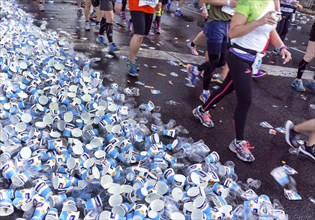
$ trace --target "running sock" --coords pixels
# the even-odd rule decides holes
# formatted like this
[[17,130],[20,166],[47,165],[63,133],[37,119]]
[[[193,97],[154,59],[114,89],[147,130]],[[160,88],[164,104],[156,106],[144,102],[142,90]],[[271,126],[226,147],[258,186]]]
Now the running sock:
[[109,41],[109,43],[112,43],[113,41],[113,24],[111,23],[105,23],[105,28],[107,37]]
[[106,22],[106,18],[104,17],[102,17],[100,24],[99,36],[100,35],[104,35]]
[[191,47],[195,47],[196,45],[192,42],[190,43]]
[[297,79],[301,79],[304,72],[308,63],[309,62],[306,62],[303,58],[299,64],[298,72],[297,75]]

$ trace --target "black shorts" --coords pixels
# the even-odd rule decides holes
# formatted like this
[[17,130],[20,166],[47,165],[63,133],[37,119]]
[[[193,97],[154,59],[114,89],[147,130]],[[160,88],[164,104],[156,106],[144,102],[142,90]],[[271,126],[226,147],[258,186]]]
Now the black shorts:
[[153,14],[151,14],[145,13],[141,11],[130,11],[131,16],[133,25],[134,34],[140,35],[145,36],[143,35],[148,35],[150,30],[153,18]]
[[314,22],[311,29],[310,36],[309,40],[312,41],[314,41],[315,43],[315,22]]
[[160,4],[161,2],[163,6],[164,5],[168,4],[168,0],[159,0]]
[[100,10],[103,11],[113,11],[115,2],[114,0],[100,0]]

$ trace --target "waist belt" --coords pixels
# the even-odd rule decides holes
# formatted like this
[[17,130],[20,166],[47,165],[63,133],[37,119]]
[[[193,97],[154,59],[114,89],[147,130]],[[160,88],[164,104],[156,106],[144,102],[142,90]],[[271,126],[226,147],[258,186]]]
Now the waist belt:
[[256,56],[256,55],[258,52],[254,50],[248,49],[240,46],[236,44],[232,44],[231,47],[237,49],[239,49],[243,51],[252,55]]

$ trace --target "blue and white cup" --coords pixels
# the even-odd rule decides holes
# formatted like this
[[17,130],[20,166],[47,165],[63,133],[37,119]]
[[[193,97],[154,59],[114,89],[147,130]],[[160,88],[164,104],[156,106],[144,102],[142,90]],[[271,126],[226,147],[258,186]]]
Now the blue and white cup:
[[221,196],[215,195],[211,195],[211,198],[216,207],[219,208],[225,205],[228,205],[227,201]]
[[53,208],[51,207],[48,212],[45,218],[45,220],[59,220],[58,210],[55,208]]
[[45,181],[41,180],[39,180],[36,184],[34,188],[37,193],[42,196],[46,199],[50,196],[54,194],[53,193],[52,191]]
[[1,189],[0,192],[0,200],[6,199],[10,199],[14,198],[14,193],[13,189]]
[[79,220],[80,214],[80,212],[78,211],[67,211],[63,210],[60,215],[59,219],[68,220]]
[[177,162],[177,158],[172,156],[173,155],[171,155],[167,153],[164,154],[164,159],[170,163],[171,167],[175,167],[174,166]]
[[121,204],[112,208],[112,213],[113,213],[120,216],[126,216],[129,212],[131,208],[130,204],[126,202],[125,202]]
[[35,192],[34,188],[30,188],[28,189],[20,189],[15,191],[15,197],[18,198],[29,199],[33,198],[33,197],[35,193]]
[[2,174],[6,179],[10,179],[17,174],[17,172],[14,162],[11,160],[10,160],[3,164],[2,168],[1,166]]
[[50,207],[58,207],[62,205],[63,203],[67,198],[66,194],[58,194],[56,195],[52,195],[48,197],[48,202],[49,200]]
[[204,196],[199,196],[194,200],[193,205],[194,207],[201,210],[207,215],[211,212],[211,208],[208,203]]
[[134,213],[133,220],[144,220],[146,217],[148,213],[148,207],[146,205],[142,204],[136,204],[134,208]]
[[215,151],[211,152],[208,156],[205,157],[205,162],[208,164],[218,162],[220,159],[219,154]]
[[174,138],[176,134],[176,133],[175,129],[164,129],[163,131],[163,135]]
[[104,219],[109,220],[126,220],[126,217],[121,216],[113,213],[109,211],[104,211],[102,212],[101,212],[98,219],[100,220],[102,219],[106,220]]
[[220,184],[221,183],[216,183],[212,186],[211,190],[218,195],[224,197],[222,198],[226,198],[228,195],[230,191],[230,189],[225,186]]
[[185,176],[181,174],[175,174],[174,176],[174,180],[173,184],[178,187],[183,188],[185,188],[183,187],[187,184],[187,180]]
[[196,198],[201,194],[200,189],[199,187],[192,187],[187,190],[187,194],[191,199],[195,199]]
[[192,212],[195,208],[195,205],[194,207],[193,202],[186,202],[185,204],[184,202],[183,210],[183,214],[184,214],[186,218],[190,219],[190,217],[192,213]]
[[64,200],[63,204],[62,211],[71,212],[76,212],[77,210],[77,209],[76,203],[73,197],[69,197],[65,200]]
[[2,199],[4,200],[0,200],[0,210],[1,216],[7,216],[11,215],[14,211],[14,208],[11,200],[7,199]]
[[226,166],[220,165],[218,169],[218,173],[220,177],[228,176],[229,175],[234,174],[234,167],[230,166]]
[[191,214],[191,220],[205,220],[207,219],[207,215],[203,212],[201,211],[203,210],[198,209],[194,209]]
[[119,152],[116,148],[116,147],[111,144],[108,144],[104,149],[107,154],[108,155],[112,158],[117,158],[117,157],[119,153]]
[[26,171],[23,172],[13,176],[11,179],[12,183],[16,186],[20,187],[25,185],[30,179],[30,173]]
[[169,182],[172,183],[174,182],[175,170],[174,172],[173,168],[167,168],[169,169],[165,170],[164,174],[164,178]]
[[236,183],[236,182],[229,178],[227,178],[224,182],[224,184],[223,185],[235,191],[236,192],[241,194],[243,191],[240,186],[240,185]]
[[94,210],[98,209],[98,208],[103,206],[102,201],[100,195],[99,195],[95,197],[90,199],[85,202],[85,206],[86,210],[91,211],[89,210]]
[[150,143],[155,144],[160,142],[160,139],[158,134],[156,133],[155,133],[151,135],[146,137],[146,139],[145,139],[147,143]]
[[36,218],[40,219],[44,219],[49,209],[50,208],[48,203],[46,202],[41,202],[43,203],[38,203],[36,206],[36,208],[33,214],[33,217],[32,218],[36,219]]

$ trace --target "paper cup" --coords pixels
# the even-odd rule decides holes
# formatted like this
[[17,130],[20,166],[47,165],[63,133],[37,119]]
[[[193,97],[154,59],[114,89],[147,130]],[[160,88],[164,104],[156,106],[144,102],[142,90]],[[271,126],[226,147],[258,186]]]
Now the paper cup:
[[107,192],[113,195],[115,194],[118,195],[122,193],[122,191],[121,186],[118,184],[111,184],[111,186],[109,187],[107,191],[109,191]]
[[5,200],[1,200],[0,203],[0,212],[1,216],[7,216],[11,215],[14,211],[14,208],[11,200],[7,199],[3,199]]
[[15,129],[16,132],[20,133],[26,130],[27,126],[26,123],[22,122],[20,122],[16,124]]
[[101,182],[100,180],[101,186],[105,189],[111,188],[110,187],[113,183],[113,178],[109,175],[105,175],[101,177]]
[[108,201],[110,206],[113,207],[118,206],[122,203],[123,199],[121,195],[118,194],[114,194],[110,196]]
[[206,218],[205,214],[199,209],[194,209],[192,212],[191,216],[191,220],[205,220]]
[[171,213],[171,217],[170,215],[171,220],[185,220],[185,217],[182,213],[178,212],[175,212]]
[[150,208],[154,211],[159,212],[164,209],[165,203],[163,200],[157,199],[153,201],[150,203]]
[[32,150],[28,147],[23,147],[22,149],[21,147],[20,154],[21,158],[24,159],[29,159],[32,155]]
[[200,189],[197,187],[192,187],[187,190],[187,195],[193,199],[200,195]]
[[73,120],[73,113],[71,112],[66,112],[64,115],[64,121],[68,123],[72,122]]
[[182,200],[183,196],[184,196],[184,194],[181,188],[177,187],[173,188],[171,193],[172,197],[175,201],[178,201]]

